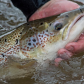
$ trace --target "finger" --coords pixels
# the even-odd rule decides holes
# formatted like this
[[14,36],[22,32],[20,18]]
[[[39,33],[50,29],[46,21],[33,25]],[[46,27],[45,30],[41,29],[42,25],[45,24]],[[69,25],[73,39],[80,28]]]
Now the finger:
[[[66,49],[63,48],[63,49],[61,49],[58,51],[58,56],[60,57],[55,59],[55,64],[57,67],[62,60],[68,59],[73,56],[73,53],[72,52],[79,52],[84,50],[84,44],[83,43],[84,43],[84,33],[81,34],[81,36],[79,37],[78,42],[73,42],[66,45],[66,47],[65,47]],[[74,47],[74,50],[73,50],[73,47]],[[74,46],[72,47],[72,46]],[[67,49],[67,50],[66,49]]]
[[56,58],[55,61],[55,65],[58,66],[59,64],[63,59],[61,58]]
[[[59,1],[55,0],[52,0],[48,2],[34,13],[30,18],[29,21],[37,19],[39,19],[47,17],[54,15],[55,15],[68,11],[78,8],[80,7],[77,5],[77,4],[70,1],[63,0]],[[65,5],[65,3],[66,3],[66,4]]]
[[69,51],[75,53],[77,53],[81,51],[84,51],[84,34],[82,34],[77,42],[72,42],[68,44],[67,44],[65,48]]
[[72,53],[65,49],[60,49],[58,52],[58,56],[60,56],[56,58],[55,61],[55,65],[58,66],[61,61],[64,60],[68,59],[73,56],[73,53]]
[[63,59],[66,60],[64,59],[68,59],[73,56],[73,53],[72,53],[65,49],[60,49],[58,52],[58,56]]

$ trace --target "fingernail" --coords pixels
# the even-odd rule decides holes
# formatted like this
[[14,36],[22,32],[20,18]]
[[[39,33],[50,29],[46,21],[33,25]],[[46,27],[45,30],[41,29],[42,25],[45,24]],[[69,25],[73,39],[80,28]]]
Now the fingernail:
[[67,50],[73,52],[74,51],[74,47],[72,46],[71,46],[67,48]]
[[55,61],[55,66],[58,66],[59,64],[63,59],[61,58],[56,58]]
[[60,57],[63,59],[69,59],[72,55],[73,54],[66,52],[62,52],[64,53],[59,54],[59,58]]

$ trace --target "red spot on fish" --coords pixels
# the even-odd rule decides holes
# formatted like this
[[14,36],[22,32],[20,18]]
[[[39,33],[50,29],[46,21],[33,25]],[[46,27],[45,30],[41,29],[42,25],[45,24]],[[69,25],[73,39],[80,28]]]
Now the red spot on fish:
[[7,58],[5,58],[5,62],[7,62]]
[[27,51],[25,50],[27,49],[23,48],[24,51]]
[[39,43],[36,43],[37,46]]
[[0,58],[0,61],[2,61],[2,58]]
[[30,47],[27,47],[27,51],[30,51],[29,48]]
[[28,58],[30,56],[27,55],[26,57]]
[[44,35],[48,36],[50,35],[46,34]]
[[34,48],[29,48],[32,49]]
[[37,45],[33,44],[34,47],[37,47],[35,46]]
[[41,47],[45,47],[45,45],[44,45]]

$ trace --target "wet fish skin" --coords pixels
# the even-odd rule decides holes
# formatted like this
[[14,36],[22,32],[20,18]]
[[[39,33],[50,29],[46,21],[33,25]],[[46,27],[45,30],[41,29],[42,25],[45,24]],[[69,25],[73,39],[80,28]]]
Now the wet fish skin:
[[[59,41],[64,39],[67,34],[67,31],[70,25],[75,18],[79,15],[83,14],[84,10],[84,7],[81,7],[81,8],[65,13],[64,13],[57,17],[58,16],[54,16],[42,19],[29,22],[28,24],[26,23],[22,25],[17,28],[16,28],[5,35],[4,36],[0,36],[0,55],[1,63],[7,61],[7,57],[9,56],[13,56],[18,57],[22,59],[28,59],[26,58],[30,59],[43,60],[54,58],[55,58],[56,54],[54,53],[56,53],[55,49],[54,49],[50,49],[53,45],[53,48],[54,48],[55,44],[55,43],[59,42]],[[56,26],[58,23],[61,23],[61,27],[60,29],[57,25],[57,29]],[[53,55],[53,57],[50,57],[50,55]]]

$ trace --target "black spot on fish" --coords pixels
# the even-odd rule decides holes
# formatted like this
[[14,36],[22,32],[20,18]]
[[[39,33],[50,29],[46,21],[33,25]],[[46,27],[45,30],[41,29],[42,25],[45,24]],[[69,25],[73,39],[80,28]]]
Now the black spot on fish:
[[2,54],[2,57],[4,57],[4,54]]
[[1,42],[1,38],[0,40]]
[[28,43],[29,46],[31,46],[31,43]]
[[43,25],[43,22],[41,22],[40,25]]
[[16,44],[18,44],[18,39],[16,39]]
[[22,34],[22,32],[19,33]]
[[7,39],[5,39],[5,42],[7,42]]
[[15,34],[16,36],[16,33]]
[[48,32],[48,30],[45,31]]
[[65,17],[69,17],[69,15],[65,15]]
[[80,9],[80,12],[83,13],[82,9]]
[[33,42],[36,42],[36,39],[33,39]]
[[20,37],[20,35],[17,36]]

